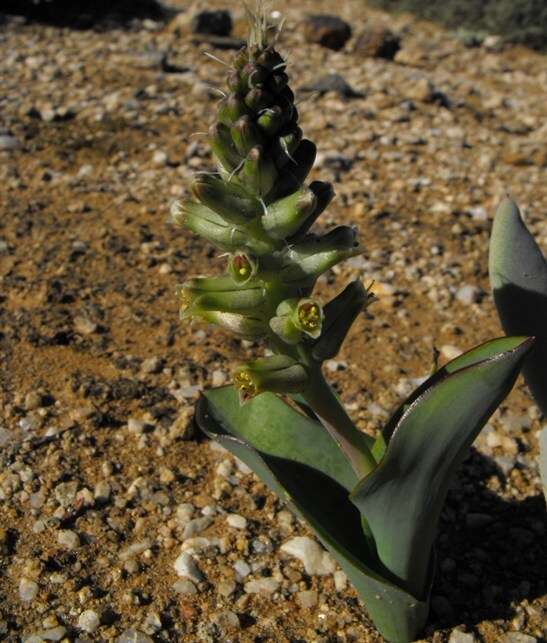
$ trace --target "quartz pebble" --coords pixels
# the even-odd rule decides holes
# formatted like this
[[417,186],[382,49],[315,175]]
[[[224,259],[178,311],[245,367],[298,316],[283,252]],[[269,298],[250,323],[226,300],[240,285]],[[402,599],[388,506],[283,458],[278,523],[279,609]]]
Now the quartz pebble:
[[456,629],[454,629],[451,633],[449,638],[448,643],[475,643],[475,638],[473,634],[469,633]]
[[279,582],[273,578],[258,578],[260,579],[251,580],[244,584],[244,592],[251,594],[264,594],[268,595],[276,591],[279,586]]
[[245,529],[247,525],[247,521],[244,517],[237,514],[228,514],[226,520],[230,527],[237,529],[241,529],[241,530]]
[[37,583],[34,581],[24,577],[20,579],[19,588],[19,594],[21,601],[26,602],[32,602],[38,593],[39,588]]
[[172,587],[174,591],[178,594],[185,594],[189,595],[197,593],[197,589],[192,581],[188,579],[181,579],[173,583]]
[[88,609],[81,613],[78,620],[78,627],[82,630],[90,634],[94,633],[98,628],[100,623],[100,619],[98,615],[94,610]]
[[301,591],[296,594],[296,599],[300,606],[305,609],[310,609],[317,605],[318,597],[316,590],[304,590],[306,591]]
[[126,630],[116,639],[116,643],[153,643],[153,639],[149,636],[138,630],[131,628]]
[[335,564],[330,554],[323,549],[317,542],[308,537],[295,537],[285,543],[281,547],[281,551],[300,560],[304,565],[306,572],[310,575],[325,575],[333,573],[335,569]]
[[189,552],[184,551],[179,555],[174,564],[175,570],[179,576],[187,578],[197,583],[201,582],[204,578],[204,576],[198,567],[197,564]]
[[68,550],[76,549],[80,545],[80,541],[79,537],[77,533],[71,530],[59,530],[57,538],[59,544]]

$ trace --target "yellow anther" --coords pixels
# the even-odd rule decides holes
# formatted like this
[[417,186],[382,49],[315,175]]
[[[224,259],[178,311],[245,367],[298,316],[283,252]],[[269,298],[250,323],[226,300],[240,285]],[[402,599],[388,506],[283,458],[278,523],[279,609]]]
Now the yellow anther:
[[319,306],[312,302],[307,302],[299,306],[298,315],[299,320],[304,330],[309,331],[317,330],[321,324],[321,316]]
[[257,395],[258,391],[256,386],[253,382],[248,372],[242,371],[238,371],[234,376],[234,383],[236,387],[239,391],[244,400],[248,400]]

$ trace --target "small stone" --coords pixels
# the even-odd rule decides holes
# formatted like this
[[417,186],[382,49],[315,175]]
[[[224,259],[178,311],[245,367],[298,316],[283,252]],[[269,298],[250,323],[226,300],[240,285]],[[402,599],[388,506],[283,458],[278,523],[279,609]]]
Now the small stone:
[[474,303],[480,302],[482,295],[482,291],[478,287],[471,285],[463,285],[456,293],[456,299],[461,303],[465,305],[470,305]]
[[177,594],[185,595],[189,595],[196,594],[197,590],[194,584],[191,580],[187,579],[182,579],[173,583],[172,588]]
[[27,411],[31,411],[39,408],[42,404],[42,399],[43,399],[41,394],[35,391],[30,391],[25,397],[24,406]]
[[162,150],[156,150],[153,155],[152,160],[153,164],[157,166],[165,166],[168,162],[168,156],[166,152]]
[[59,530],[57,538],[59,544],[64,547],[68,550],[72,550],[77,548],[80,544],[80,540],[78,534],[71,530]]
[[131,628],[126,630],[116,639],[116,643],[153,643],[153,639],[149,636],[135,629]]
[[186,552],[182,552],[175,561],[174,566],[175,570],[179,576],[187,578],[197,583],[201,582],[205,578],[190,553]]
[[239,559],[234,563],[233,567],[239,577],[240,578],[244,578],[250,574],[251,570],[250,566],[243,560]]
[[206,34],[220,36],[229,36],[232,30],[232,20],[230,12],[226,10],[206,10],[198,13],[193,16],[190,23],[190,28],[193,33]]
[[40,641],[60,641],[66,636],[67,628],[61,625],[57,625],[59,626],[49,628],[44,630],[40,631],[38,635]]
[[182,503],[177,506],[176,513],[176,519],[179,525],[183,527],[190,521],[195,509],[191,503]]
[[192,420],[191,422],[192,412],[189,407],[184,407],[169,428],[169,436],[175,440],[190,440],[194,435],[194,428]]
[[351,36],[351,28],[349,24],[337,16],[326,14],[317,14],[313,15],[308,15],[303,21],[302,26],[304,37],[307,42],[319,44],[333,50],[338,50],[342,49],[347,41]]
[[119,560],[125,561],[130,559],[139,555],[150,548],[152,543],[149,539],[139,542],[135,543],[127,547],[118,554]]
[[111,487],[109,483],[105,481],[99,481],[96,485],[94,491],[94,496],[95,500],[101,503],[107,502],[109,500],[111,493]]
[[32,602],[38,593],[39,587],[37,583],[24,577],[20,579],[19,588],[19,596],[22,602]]
[[538,639],[533,636],[518,632],[507,632],[500,638],[500,643],[537,643]]
[[443,345],[440,350],[440,353],[443,358],[448,361],[455,359],[461,355],[463,351],[457,347],[452,345]]
[[78,482],[76,481],[67,482],[61,483],[55,487],[54,493],[57,501],[61,507],[66,508],[70,506],[74,500],[78,489]]
[[90,335],[97,331],[98,325],[86,317],[80,316],[76,316],[73,321],[76,332],[82,335]]
[[232,630],[239,629],[240,627],[240,622],[238,616],[232,611],[226,610],[213,615],[211,619],[212,621],[219,629],[223,634]]
[[189,521],[184,528],[183,533],[183,539],[185,540],[193,537],[199,534],[206,529],[212,524],[213,520],[210,516],[203,516],[205,517],[196,518]]
[[449,638],[448,643],[475,643],[475,638],[473,634],[464,632],[455,628],[451,633]]
[[159,373],[162,369],[163,365],[163,361],[159,358],[155,356],[144,360],[141,365],[141,372],[144,374],[155,374]]
[[246,529],[247,525],[247,520],[243,516],[236,514],[228,514],[227,519],[228,525],[236,529],[242,529],[240,530]]
[[225,384],[227,380],[227,376],[225,372],[219,369],[217,369],[212,372],[212,376],[211,382],[213,387],[219,387]]
[[281,550],[289,555],[301,560],[304,565],[307,574],[312,575],[325,575],[333,573],[335,569],[335,564],[330,554],[323,549],[317,542],[308,537],[295,537],[285,543],[281,546]]
[[273,578],[259,578],[259,579],[248,581],[244,586],[244,592],[251,594],[263,594],[268,595],[273,593],[277,590],[279,586],[279,582]]
[[346,589],[347,585],[347,576],[342,570],[338,570],[334,572],[333,576],[336,590],[340,592]]
[[393,60],[400,47],[400,37],[389,29],[377,24],[373,24],[357,36],[353,51],[367,57],[382,58],[388,60]]
[[234,593],[236,587],[236,583],[232,580],[221,580],[216,587],[217,593],[224,597],[228,597]]
[[296,594],[296,599],[302,608],[306,609],[310,609],[317,605],[318,598],[317,591],[313,590],[304,590],[306,591],[301,591]]
[[8,135],[0,135],[0,150],[8,151],[12,151],[16,150],[21,149],[22,145],[18,139],[12,136]]
[[146,424],[144,421],[133,418],[129,418],[127,423],[128,431],[133,434],[138,435],[143,434]]
[[82,630],[90,634],[95,632],[99,626],[100,622],[100,619],[97,613],[93,610],[86,610],[80,614],[78,621],[78,627]]

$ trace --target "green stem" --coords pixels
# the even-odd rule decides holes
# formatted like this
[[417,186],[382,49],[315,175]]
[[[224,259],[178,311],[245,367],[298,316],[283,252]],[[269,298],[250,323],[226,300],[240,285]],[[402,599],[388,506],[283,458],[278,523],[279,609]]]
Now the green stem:
[[377,464],[369,447],[371,439],[356,428],[336,395],[324,378],[320,370],[320,366],[318,363],[315,372],[311,371],[312,380],[307,390],[303,393],[303,397],[311,408],[322,421],[329,432],[349,460],[356,475],[360,479],[376,468]]

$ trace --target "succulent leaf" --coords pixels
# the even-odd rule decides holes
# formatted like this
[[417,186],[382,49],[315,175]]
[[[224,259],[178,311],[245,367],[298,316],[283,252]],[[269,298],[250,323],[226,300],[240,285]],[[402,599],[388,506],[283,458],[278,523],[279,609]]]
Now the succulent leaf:
[[272,394],[264,393],[241,406],[233,388],[225,387],[207,391],[198,404],[196,411],[196,421],[204,432],[246,463],[298,515],[307,521],[323,544],[333,555],[346,573],[366,605],[371,618],[387,640],[397,643],[408,643],[414,639],[423,626],[427,617],[428,601],[418,599],[393,583],[389,573],[380,565],[362,532],[359,513],[347,497],[357,481],[355,474],[336,443],[322,425],[292,408]]
[[[399,580],[401,586],[422,599],[427,595],[433,543],[440,513],[452,475],[461,463],[467,450],[486,421],[512,388],[524,358],[532,346],[532,340],[520,337],[495,339],[469,355],[460,357],[439,376],[431,378],[430,382],[403,412],[395,426],[383,458],[375,470],[359,482],[350,497],[365,518],[375,543],[380,560]],[[477,352],[482,358],[477,361]]]
[[506,333],[511,334],[533,335],[536,339],[535,345],[526,360],[523,371],[527,383],[540,409],[547,417],[547,262],[537,244],[524,223],[517,205],[509,199],[505,199],[500,205],[495,215],[490,244],[489,261],[489,273],[495,302],[502,325]]

